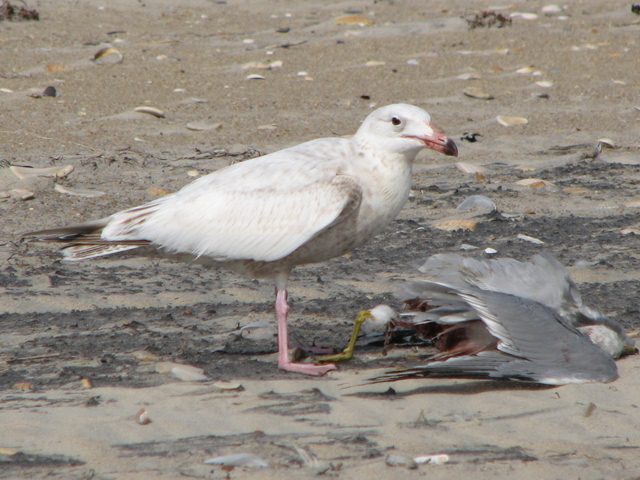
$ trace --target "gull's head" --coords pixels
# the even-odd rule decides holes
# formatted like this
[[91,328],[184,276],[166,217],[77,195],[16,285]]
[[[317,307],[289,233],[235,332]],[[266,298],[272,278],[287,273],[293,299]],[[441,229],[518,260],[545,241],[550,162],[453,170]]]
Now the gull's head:
[[458,156],[456,144],[444,134],[431,125],[431,119],[429,114],[421,108],[407,104],[392,104],[375,110],[365,119],[355,136],[356,141],[384,150],[403,154],[414,157],[421,149],[426,148],[451,156]]

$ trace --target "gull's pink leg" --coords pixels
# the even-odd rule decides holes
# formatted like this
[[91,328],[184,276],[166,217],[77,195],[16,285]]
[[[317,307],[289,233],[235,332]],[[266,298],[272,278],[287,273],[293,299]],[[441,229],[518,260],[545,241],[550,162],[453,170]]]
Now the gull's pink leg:
[[287,291],[279,288],[276,292],[276,301],[275,306],[278,325],[278,367],[284,370],[311,375],[323,375],[329,371],[336,369],[335,365],[331,364],[318,365],[301,363],[294,363],[289,360],[288,344],[287,321],[289,307],[287,303]]

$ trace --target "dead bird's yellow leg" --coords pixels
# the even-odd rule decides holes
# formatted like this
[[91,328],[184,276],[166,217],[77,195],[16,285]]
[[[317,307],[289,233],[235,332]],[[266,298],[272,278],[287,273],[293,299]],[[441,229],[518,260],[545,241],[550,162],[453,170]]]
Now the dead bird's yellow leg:
[[354,348],[362,325],[367,319],[371,318],[371,310],[362,310],[357,314],[351,336],[347,345],[341,353],[327,355],[315,356],[314,360],[321,362],[337,362],[349,360],[353,357]]

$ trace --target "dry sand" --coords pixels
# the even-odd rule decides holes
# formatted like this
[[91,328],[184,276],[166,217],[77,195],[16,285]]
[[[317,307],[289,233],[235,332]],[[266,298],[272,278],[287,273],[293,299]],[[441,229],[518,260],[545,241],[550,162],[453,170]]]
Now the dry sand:
[[[33,200],[1,199],[2,229],[0,236],[0,478],[224,478],[227,473],[202,461],[217,455],[250,451],[270,463],[268,469],[231,471],[230,478],[309,478],[319,474],[348,479],[377,478],[638,478],[640,474],[639,357],[620,360],[620,380],[608,385],[578,385],[544,389],[466,380],[424,380],[394,384],[395,394],[385,393],[389,385],[354,386],[385,368],[410,363],[415,352],[398,348],[386,359],[373,347],[325,378],[311,379],[279,371],[275,365],[275,341],[269,328],[239,335],[238,325],[272,321],[272,286],[193,264],[128,256],[80,264],[62,264],[52,247],[18,242],[20,232],[99,217],[181,187],[198,175],[242,159],[316,137],[352,134],[372,107],[400,101],[422,105],[459,145],[460,161],[487,169],[481,176],[459,171],[448,158],[428,154],[417,163],[412,200],[386,232],[348,257],[295,271],[292,280],[292,330],[302,344],[341,346],[358,309],[393,300],[394,283],[412,274],[411,263],[440,251],[457,251],[462,244],[496,248],[501,255],[524,258],[546,247],[569,265],[586,299],[633,330],[639,328],[640,254],[639,56],[640,21],[626,1],[569,1],[564,12],[542,15],[543,2],[509,1],[500,13],[537,12],[533,21],[517,16],[504,28],[469,28],[465,19],[497,3],[492,1],[371,2],[143,0],[32,2],[42,20],[0,23],[0,161],[39,167],[73,165],[76,170],[57,183],[69,189],[106,192],[92,199],[55,192],[53,178],[19,182],[7,168],[0,169],[0,191],[23,188],[35,193]],[[438,222],[466,217],[454,208],[471,193],[491,196],[504,216],[478,217],[475,231],[448,232],[437,228]],[[387,455],[406,457],[447,452],[451,460],[444,465],[387,466]],[[211,382],[181,382],[167,373],[167,361],[201,367]],[[124,54],[123,63],[98,65],[90,59],[108,43]],[[373,21],[373,26],[338,25],[336,19],[354,11]],[[527,125],[502,127],[496,115],[526,116]],[[242,384],[242,391],[221,391],[212,384],[220,379]],[[553,182],[541,189],[515,185],[528,177]],[[496,97],[491,100],[471,98],[462,93],[473,86]],[[614,143],[597,158],[588,158],[601,137]],[[132,111],[143,104],[163,110],[165,118]],[[31,98],[49,85],[57,89],[58,97]],[[144,407],[152,423],[140,426],[133,417]],[[516,238],[522,233],[545,241],[543,246]],[[475,143],[458,139],[467,132],[482,134]],[[477,81],[457,78],[469,72],[481,76]],[[260,65],[280,61],[283,66],[265,70]],[[83,389],[82,378],[90,379],[94,388]],[[263,75],[265,80],[245,80],[249,74]]]

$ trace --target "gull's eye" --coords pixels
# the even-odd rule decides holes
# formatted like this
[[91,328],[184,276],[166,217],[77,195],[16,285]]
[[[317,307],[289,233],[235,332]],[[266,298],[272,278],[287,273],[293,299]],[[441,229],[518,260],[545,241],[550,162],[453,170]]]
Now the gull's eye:
[[395,116],[393,118],[392,116],[391,123],[395,126],[399,126],[402,122],[400,118]]

